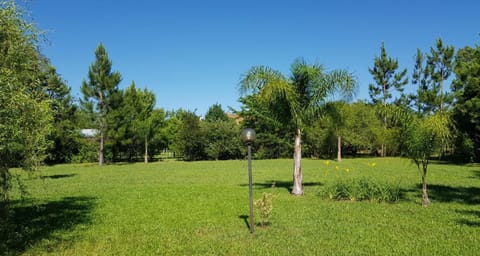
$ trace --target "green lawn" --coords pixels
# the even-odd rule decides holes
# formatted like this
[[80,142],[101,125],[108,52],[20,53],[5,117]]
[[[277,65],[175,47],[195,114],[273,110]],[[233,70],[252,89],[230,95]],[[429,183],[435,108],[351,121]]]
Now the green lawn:
[[[263,192],[272,193],[274,207],[270,225],[264,228],[257,227],[255,235],[248,233],[248,178],[246,161],[186,162],[167,161],[148,164],[130,164],[99,167],[95,165],[62,165],[44,168],[41,173],[42,179],[23,176],[30,194],[23,203],[16,201],[11,222],[15,223],[16,232],[6,241],[0,241],[0,246],[9,250],[8,254],[40,255],[44,254],[61,255],[478,255],[480,251],[480,166],[431,165],[428,176],[429,190],[432,202],[430,208],[423,208],[420,203],[420,174],[409,160],[391,158],[377,159],[346,159],[341,163],[304,159],[303,163],[305,194],[302,198],[289,195],[293,164],[291,160],[259,160],[253,162],[254,197],[259,198]],[[366,202],[333,201],[320,196],[322,189],[336,180],[365,177],[378,182],[395,182],[402,188],[403,198],[395,204]]]

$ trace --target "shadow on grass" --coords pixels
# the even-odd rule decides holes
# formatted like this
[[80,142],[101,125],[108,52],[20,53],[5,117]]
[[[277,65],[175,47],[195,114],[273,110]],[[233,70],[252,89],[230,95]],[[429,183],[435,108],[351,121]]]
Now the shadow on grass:
[[[254,227],[255,229],[260,228],[266,228],[272,225],[271,224],[270,222],[264,223],[258,222],[254,224]],[[240,214],[239,219],[243,219],[244,222],[248,230],[250,231],[249,215],[241,215]]]
[[470,178],[475,179],[480,179],[480,170],[473,170],[473,172],[472,170],[473,174]]
[[78,174],[58,174],[58,175],[42,176],[41,177],[41,178],[46,179],[55,179],[68,178],[76,176]]
[[[293,186],[293,182],[291,181],[283,181],[269,180],[271,181],[266,181],[262,183],[254,183],[252,184],[254,188],[266,189],[271,188],[282,188],[287,189],[290,193],[292,190]],[[303,183],[304,188],[305,187],[322,186],[323,184],[324,183],[316,182],[307,182]],[[240,184],[240,186],[248,186],[248,184]]]
[[[460,224],[466,225],[472,227],[480,227],[480,211],[476,210],[457,210],[457,212],[462,214],[466,215],[466,218],[458,220],[457,222]],[[472,218],[474,219],[476,220],[472,220]]]
[[61,200],[48,202],[39,204],[22,202],[12,202],[10,205],[10,210],[7,218],[0,220],[0,255],[20,255],[29,247],[47,238],[48,248],[54,250],[56,244],[66,242],[73,242],[74,237],[70,237],[63,234],[57,235],[57,231],[67,231],[72,230],[76,225],[91,223],[90,214],[95,205],[95,198],[89,197],[66,197]]
[[250,230],[249,217],[249,215],[240,215],[239,217],[241,220],[242,218],[244,222],[248,229],[249,230]]
[[[454,202],[467,204],[472,205],[480,204],[480,188],[474,187],[454,187],[446,185],[431,184],[427,184],[428,195],[431,200],[439,202]],[[421,189],[422,185],[418,184],[416,187],[416,190],[412,189],[406,192],[416,192],[421,193]]]

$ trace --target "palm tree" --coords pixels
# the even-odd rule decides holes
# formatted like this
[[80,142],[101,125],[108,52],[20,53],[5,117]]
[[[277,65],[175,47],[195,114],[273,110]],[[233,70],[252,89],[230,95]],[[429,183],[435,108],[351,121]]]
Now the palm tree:
[[301,144],[302,130],[318,113],[329,97],[336,93],[340,93],[344,97],[350,98],[352,96],[357,84],[356,80],[353,75],[345,70],[334,70],[327,73],[321,64],[308,64],[302,59],[296,59],[291,66],[291,74],[289,78],[277,71],[265,66],[257,66],[253,67],[245,74],[240,83],[240,93],[245,94],[257,95],[258,99],[267,105],[271,111],[272,117],[282,122],[292,122],[295,128],[294,135],[294,155],[293,182],[292,195],[303,195],[303,177],[301,167]]

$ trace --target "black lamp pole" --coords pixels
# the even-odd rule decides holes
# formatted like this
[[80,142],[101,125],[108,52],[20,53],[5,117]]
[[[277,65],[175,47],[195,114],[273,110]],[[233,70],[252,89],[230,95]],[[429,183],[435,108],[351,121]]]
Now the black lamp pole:
[[251,146],[256,137],[255,131],[251,128],[247,128],[242,131],[242,139],[246,142],[247,146],[248,156],[248,165],[249,187],[249,196],[250,218],[250,233],[254,234],[254,223],[253,202],[253,198],[252,177],[252,173],[251,152]]
[[250,205],[250,231],[253,235],[254,231],[254,222],[253,203],[253,197],[252,178],[252,173],[251,154],[251,143],[249,143],[247,147],[248,147],[248,165],[249,185],[249,197]]

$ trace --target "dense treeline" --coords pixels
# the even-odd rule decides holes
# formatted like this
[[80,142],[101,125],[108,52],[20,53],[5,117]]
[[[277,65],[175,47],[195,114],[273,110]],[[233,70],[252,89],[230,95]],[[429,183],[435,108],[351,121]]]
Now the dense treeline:
[[[335,158],[340,161],[342,156],[370,155],[375,156],[408,156],[404,114],[408,113],[423,117],[442,112],[448,118],[450,135],[431,156],[467,162],[480,161],[480,50],[478,45],[457,50],[437,39],[431,48],[423,52],[419,49],[414,63],[402,63],[406,68],[401,68],[397,60],[389,56],[385,44],[381,44],[379,55],[373,57],[372,67],[368,67],[374,83],[369,86],[370,99],[354,102],[342,96],[339,85],[355,85],[354,77],[340,70],[326,74],[320,64],[309,64],[302,60],[296,60],[292,65],[292,77],[285,77],[269,67],[253,67],[242,79],[242,84],[249,93],[240,96],[241,108],[228,115],[219,104],[214,104],[204,115],[186,110],[166,111],[158,107],[153,91],[138,88],[134,81],[125,89],[118,88],[122,80],[120,71],[111,71],[112,63],[104,46],[100,43],[95,52],[95,58],[90,67],[86,67],[86,76],[81,88],[84,98],[77,100],[71,96],[69,87],[39,49],[38,33],[12,1],[3,1],[1,8],[2,27],[12,28],[2,29],[0,74],[2,95],[0,114],[2,143],[0,152],[4,169],[14,166],[26,166],[44,160],[49,163],[89,162],[148,161],[160,157],[167,152],[173,157],[186,160],[235,159],[244,157],[244,147],[239,137],[242,127],[252,127],[257,131],[258,139],[255,144],[255,158],[274,158],[291,157],[295,149],[294,138],[301,139],[301,155],[305,157]],[[285,99],[263,88],[262,74],[282,82],[275,85],[296,85],[295,92],[287,86],[283,95],[295,95]],[[93,133],[82,136],[82,129],[91,129]],[[21,109],[16,102],[22,101],[26,109]],[[44,128],[33,130],[41,121]],[[265,96],[276,100],[272,102],[265,101]],[[29,114],[32,108],[37,113]],[[317,90],[313,96],[311,88]],[[30,120],[33,115],[39,118]]]

